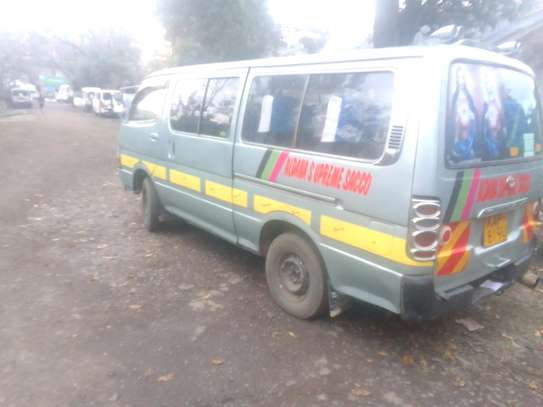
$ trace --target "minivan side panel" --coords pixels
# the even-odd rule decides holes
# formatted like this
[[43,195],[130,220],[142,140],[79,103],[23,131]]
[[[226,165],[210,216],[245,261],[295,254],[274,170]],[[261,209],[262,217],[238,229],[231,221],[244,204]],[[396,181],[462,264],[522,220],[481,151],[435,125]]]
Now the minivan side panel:
[[[407,256],[406,247],[407,226],[416,151],[417,121],[412,118],[410,96],[417,90],[411,74],[418,65],[417,60],[407,60],[304,66],[271,69],[261,68],[251,70],[243,99],[234,158],[234,188],[248,192],[248,208],[235,208],[234,217],[240,244],[254,251],[260,251],[262,229],[270,222],[286,222],[295,226],[312,239],[319,250],[326,265],[331,285],[334,290],[360,300],[372,303],[395,312],[400,312],[401,275],[431,275],[432,262],[416,262]],[[393,71],[395,76],[394,100],[390,126],[401,130],[403,140],[401,153],[395,162],[385,165],[367,161],[323,154],[315,152],[256,144],[243,140],[242,127],[251,81],[260,75],[272,75],[356,72]],[[366,190],[353,191],[349,186],[350,176],[368,180]],[[324,180],[325,176],[315,176],[316,170],[328,174],[338,174],[336,181]]]

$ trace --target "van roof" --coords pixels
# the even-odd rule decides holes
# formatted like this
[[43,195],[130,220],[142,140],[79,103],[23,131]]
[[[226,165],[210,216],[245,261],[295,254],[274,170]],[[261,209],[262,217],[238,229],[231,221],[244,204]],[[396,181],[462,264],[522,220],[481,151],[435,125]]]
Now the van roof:
[[525,64],[518,60],[507,57],[497,53],[478,48],[459,45],[437,45],[435,46],[412,46],[357,50],[341,53],[325,53],[286,57],[280,57],[195,65],[190,65],[164,69],[160,70],[149,75],[148,78],[165,75],[170,75],[187,72],[194,70],[224,70],[242,68],[284,66],[317,63],[328,63],[358,61],[367,61],[385,59],[398,59],[432,57],[437,58],[441,57],[448,61],[464,58],[471,59],[479,59],[499,64],[509,65],[532,75],[533,71]]

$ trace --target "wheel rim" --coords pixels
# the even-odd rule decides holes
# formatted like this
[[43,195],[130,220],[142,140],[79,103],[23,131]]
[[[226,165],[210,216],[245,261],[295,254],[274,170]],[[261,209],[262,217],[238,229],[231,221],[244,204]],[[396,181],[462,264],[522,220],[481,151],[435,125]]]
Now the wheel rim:
[[295,254],[291,254],[282,259],[279,269],[279,279],[282,287],[289,293],[299,297],[304,295],[307,291],[309,284],[309,275],[301,258]]

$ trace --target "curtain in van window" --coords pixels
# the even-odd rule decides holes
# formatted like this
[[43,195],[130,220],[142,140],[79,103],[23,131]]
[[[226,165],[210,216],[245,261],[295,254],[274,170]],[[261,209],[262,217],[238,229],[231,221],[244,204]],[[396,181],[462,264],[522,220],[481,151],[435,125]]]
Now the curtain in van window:
[[243,139],[252,142],[278,146],[292,146],[298,118],[306,79],[307,75],[278,75],[276,76],[261,76],[254,79],[251,86],[245,114],[243,129]]
[[388,132],[393,98],[394,76],[389,72],[371,72],[369,73],[321,74],[311,76],[306,95],[304,99],[297,139],[296,147],[301,149],[321,152],[331,154],[364,159],[377,159],[383,154]]

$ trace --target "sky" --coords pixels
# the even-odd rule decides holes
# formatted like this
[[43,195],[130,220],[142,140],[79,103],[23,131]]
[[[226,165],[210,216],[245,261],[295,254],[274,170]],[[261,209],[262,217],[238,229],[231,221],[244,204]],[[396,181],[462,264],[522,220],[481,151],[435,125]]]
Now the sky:
[[[46,31],[56,34],[72,36],[92,29],[115,28],[126,31],[136,39],[142,48],[144,61],[152,58],[155,51],[163,47],[164,30],[155,14],[155,0],[8,0],[4,2],[0,16],[0,30],[27,31],[31,30]],[[360,43],[370,34],[373,22],[374,0],[268,0],[269,12],[278,24],[289,29],[325,31],[329,33],[329,40],[326,48],[330,50],[351,48]]]

